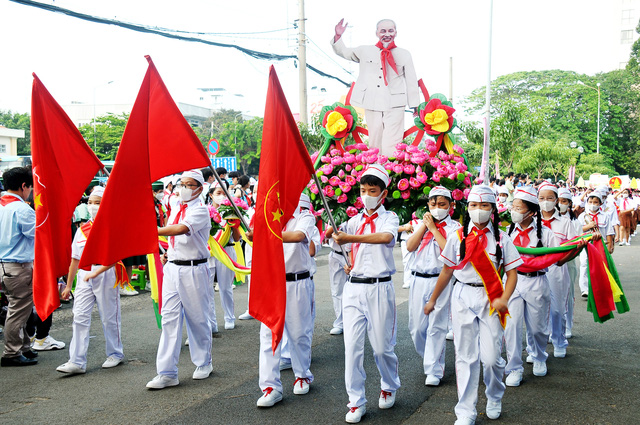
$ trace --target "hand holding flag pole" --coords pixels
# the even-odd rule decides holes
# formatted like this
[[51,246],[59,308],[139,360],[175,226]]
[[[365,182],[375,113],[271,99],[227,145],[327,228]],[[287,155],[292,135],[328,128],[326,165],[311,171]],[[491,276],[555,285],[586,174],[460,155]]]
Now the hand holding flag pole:
[[[329,218],[330,224],[336,232],[338,229],[332,214],[330,210],[320,182],[315,172],[312,175],[315,183],[319,189],[318,192],[320,195],[326,212]],[[350,262],[349,257],[346,252],[343,245],[339,245],[342,254],[345,259],[347,265],[350,267],[352,266]]]
[[232,197],[228,191],[226,185],[222,181],[215,168],[210,165],[209,167],[212,171],[215,178],[219,185],[223,190],[230,203],[237,215],[240,220],[243,227],[245,231],[249,231],[249,227],[244,218],[238,207],[235,203]]

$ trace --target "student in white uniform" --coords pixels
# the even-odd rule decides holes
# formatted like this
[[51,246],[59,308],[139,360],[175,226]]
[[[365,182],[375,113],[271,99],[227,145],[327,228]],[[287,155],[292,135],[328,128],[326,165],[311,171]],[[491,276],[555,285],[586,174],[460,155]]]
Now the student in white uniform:
[[60,366],[56,370],[63,373],[72,374],[85,374],[87,363],[87,354],[90,338],[91,317],[93,306],[97,304],[102,322],[106,345],[106,352],[107,358],[101,367],[106,368],[112,368],[120,364],[124,360],[123,347],[121,337],[121,316],[119,291],[116,285],[116,273],[113,266],[92,265],[90,270],[78,269],[80,260],[92,225],[100,205],[104,191],[103,186],[96,186],[88,198],[88,210],[91,216],[91,220],[83,225],[76,233],[72,245],[72,257],[66,286],[61,295],[63,299],[68,299],[76,273],[78,278],[74,294],[73,313],[73,335],[69,347],[69,361]]
[[[551,301],[551,296],[548,278],[548,268],[532,272],[522,272],[518,270],[518,281],[513,294],[509,300],[508,306],[510,317],[507,322],[504,334],[506,347],[507,361],[505,372],[508,376],[505,381],[506,386],[516,387],[520,385],[524,371],[522,356],[523,323],[526,327],[526,333],[535,376],[545,376],[547,372],[546,362],[547,358],[546,347],[548,340],[549,309]],[[512,224],[508,232],[515,246],[527,248],[559,246],[551,231],[542,224],[537,190],[531,186],[517,188],[514,194],[514,199],[511,211]]]
[[[473,186],[468,198],[468,210],[465,214],[463,228],[458,231],[455,237],[449,238],[439,258],[444,264],[432,296],[424,308],[425,314],[430,314],[435,308],[438,298],[453,276],[458,280],[453,287],[451,304],[456,358],[456,376],[459,401],[455,407],[456,425],[474,424],[477,416],[476,409],[481,362],[488,401],[486,410],[487,418],[497,419],[501,413],[505,385],[502,381],[504,375],[505,363],[501,356],[504,329],[498,314],[506,314],[508,301],[516,286],[517,280],[516,268],[522,264],[522,260],[511,240],[498,226],[499,220],[494,192],[490,187],[483,185]],[[503,289],[501,279],[497,271],[503,264],[507,279]],[[488,293],[493,294],[493,301],[489,300]],[[482,276],[475,269],[482,269]],[[486,249],[479,249],[486,243]]]
[[[316,221],[314,217],[307,209],[298,208],[292,218],[288,221],[282,233],[286,278],[286,308],[284,330],[287,335],[292,368],[296,378],[292,392],[297,395],[307,394],[314,377],[310,370],[311,356],[311,346],[313,331],[313,284],[310,271],[313,267],[309,249]],[[261,323],[260,334],[259,375],[259,386],[264,395],[257,400],[257,407],[271,407],[282,400],[283,387],[280,377],[280,367],[282,340],[274,353],[272,349],[272,331],[265,325]],[[303,197],[308,204],[308,198],[303,193]]]
[[341,245],[351,242],[352,256],[352,265],[348,282],[345,285],[343,295],[343,311],[345,354],[345,381],[347,393],[349,397],[349,411],[344,419],[349,423],[358,423],[366,412],[364,357],[365,332],[367,333],[377,367],[381,376],[380,383],[381,389],[378,402],[379,409],[390,409],[395,403],[396,392],[400,386],[400,380],[398,374],[398,359],[394,351],[397,330],[395,296],[392,277],[396,270],[393,255],[399,220],[396,214],[386,210],[382,203],[388,192],[386,188],[390,180],[387,171],[379,164],[371,164],[362,175],[360,182],[360,192],[365,210],[348,220],[346,232],[334,232],[333,239]]
[[178,362],[180,354],[183,319],[185,319],[188,337],[190,342],[189,349],[192,361],[196,367],[192,377],[197,380],[207,378],[212,371],[211,353],[212,341],[212,332],[210,320],[210,306],[213,289],[210,284],[209,270],[207,262],[210,255],[207,244],[211,226],[208,210],[199,197],[202,191],[204,180],[200,169],[183,172],[178,190],[181,202],[173,209],[167,226],[158,229],[158,235],[168,237],[168,261],[164,267],[164,278],[162,290],[162,331],[159,343],[156,361],[158,375],[146,384],[149,389],[159,389],[178,385]]
[[416,255],[414,251],[409,251],[407,248],[407,241],[413,233],[414,229],[419,223],[414,214],[410,222],[403,225],[398,228],[398,232],[400,233],[400,242],[402,255],[403,269],[403,289],[409,289],[411,286],[411,282],[415,279],[411,272]]
[[[574,317],[575,295],[575,286],[578,282],[579,261],[577,257],[566,264],[569,275],[569,295],[565,318],[566,326],[565,337],[569,340],[572,336],[572,332]],[[559,215],[568,219],[571,223],[574,229],[574,234],[578,235],[582,233],[582,227],[577,220],[577,216],[573,212],[572,194],[567,188],[558,188],[558,205]]]
[[[326,231],[326,235],[331,251],[328,255],[328,261],[330,285],[334,311],[336,318],[330,331],[330,335],[341,335],[343,332],[343,322],[342,299],[344,287],[348,279],[348,275],[345,270],[345,266],[347,266],[347,261],[342,253],[339,244],[333,240],[332,236],[333,232],[333,228],[329,226]],[[349,243],[342,246],[346,254],[349,255],[351,247]],[[339,230],[344,232],[346,228],[346,221],[339,226]]]
[[449,237],[455,237],[455,232],[461,227],[459,223],[451,219],[450,213],[455,207],[450,191],[442,186],[436,186],[430,190],[428,202],[429,212],[425,213],[422,222],[416,226],[414,232],[407,241],[407,249],[416,255],[410,273],[413,277],[410,288],[409,305],[409,329],[416,351],[423,360],[423,369],[426,376],[425,385],[438,386],[444,374],[446,339],[450,314],[451,285],[448,285],[440,296],[433,312],[429,315],[424,315],[424,306],[430,299],[443,264],[438,258]]

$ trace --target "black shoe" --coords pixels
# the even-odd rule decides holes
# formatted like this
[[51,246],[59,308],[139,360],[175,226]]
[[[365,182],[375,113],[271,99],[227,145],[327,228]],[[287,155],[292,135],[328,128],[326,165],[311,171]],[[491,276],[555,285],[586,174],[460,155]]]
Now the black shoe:
[[38,355],[38,353],[32,350],[30,350],[22,353],[22,355],[28,359],[37,359]]
[[36,365],[39,361],[36,359],[28,359],[23,355],[19,355],[21,356],[9,358],[3,357],[0,360],[0,366],[4,367],[19,366],[25,366]]

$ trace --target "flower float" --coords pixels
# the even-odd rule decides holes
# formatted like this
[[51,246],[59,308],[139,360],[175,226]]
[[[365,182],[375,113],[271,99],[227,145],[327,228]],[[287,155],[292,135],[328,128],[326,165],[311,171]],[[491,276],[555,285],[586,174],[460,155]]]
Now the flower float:
[[435,156],[444,144],[447,153],[453,153],[453,148],[454,144],[449,133],[455,128],[457,123],[453,115],[455,111],[450,101],[443,95],[438,93],[431,96],[428,101],[419,105],[418,111],[418,115],[414,120],[416,127],[420,130],[436,138],[436,150],[431,152],[431,156]]
[[338,141],[344,139],[355,130],[358,120],[358,116],[354,108],[350,106],[346,106],[341,103],[337,102],[332,105],[326,106],[321,110],[322,124],[321,132],[325,139],[329,139],[334,141]]

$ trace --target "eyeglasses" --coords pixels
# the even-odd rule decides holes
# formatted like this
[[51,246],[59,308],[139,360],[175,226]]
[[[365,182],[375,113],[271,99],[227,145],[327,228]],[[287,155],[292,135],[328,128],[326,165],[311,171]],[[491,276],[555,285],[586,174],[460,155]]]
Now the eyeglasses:
[[512,207],[512,210],[518,212],[523,213],[521,214],[526,214],[528,211],[529,210],[525,207],[526,208],[520,207]]
[[176,186],[177,189],[179,190],[185,187],[189,189],[197,189],[199,186],[196,184],[183,184],[181,183]]

